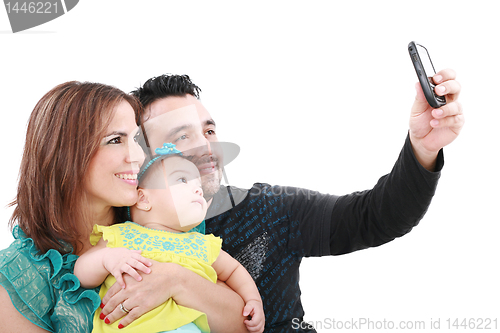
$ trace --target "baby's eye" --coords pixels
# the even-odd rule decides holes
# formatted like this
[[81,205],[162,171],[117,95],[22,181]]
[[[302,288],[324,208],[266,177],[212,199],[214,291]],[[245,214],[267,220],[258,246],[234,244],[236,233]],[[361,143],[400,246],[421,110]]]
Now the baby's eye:
[[185,183],[187,183],[187,179],[184,177],[182,177],[178,179],[178,182]]
[[115,137],[108,141],[107,144],[118,144],[122,143],[121,138],[120,136],[116,137]]
[[186,134],[181,136],[174,141],[177,141],[186,140],[188,138]]

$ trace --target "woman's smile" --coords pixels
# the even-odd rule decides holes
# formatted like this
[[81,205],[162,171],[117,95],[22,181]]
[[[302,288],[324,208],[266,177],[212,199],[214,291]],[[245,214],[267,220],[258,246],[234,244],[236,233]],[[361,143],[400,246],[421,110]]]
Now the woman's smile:
[[137,177],[138,173],[136,172],[124,172],[120,173],[117,173],[113,175],[128,184],[135,186],[138,186],[138,182]]

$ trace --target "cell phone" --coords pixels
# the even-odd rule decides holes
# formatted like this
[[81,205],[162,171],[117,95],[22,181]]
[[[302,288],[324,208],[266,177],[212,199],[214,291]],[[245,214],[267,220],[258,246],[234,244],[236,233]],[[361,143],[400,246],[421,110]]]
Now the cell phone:
[[446,104],[446,100],[444,96],[439,96],[434,92],[435,85],[433,81],[432,76],[436,74],[433,64],[428,51],[425,47],[413,41],[408,44],[408,50],[414,67],[426,99],[430,106],[434,108],[439,108]]

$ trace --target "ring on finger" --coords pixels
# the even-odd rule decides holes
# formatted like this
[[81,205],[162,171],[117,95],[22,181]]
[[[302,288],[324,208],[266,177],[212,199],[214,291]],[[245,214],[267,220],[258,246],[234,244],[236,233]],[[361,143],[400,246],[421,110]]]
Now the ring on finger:
[[128,313],[131,311],[127,309],[123,304],[124,303],[120,303],[120,308],[123,312]]

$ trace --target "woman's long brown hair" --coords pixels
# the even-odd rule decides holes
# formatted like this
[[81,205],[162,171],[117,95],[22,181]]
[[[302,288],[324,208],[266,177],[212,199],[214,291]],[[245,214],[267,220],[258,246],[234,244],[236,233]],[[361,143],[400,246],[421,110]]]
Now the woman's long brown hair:
[[91,160],[95,154],[113,116],[115,107],[122,101],[127,101],[135,111],[136,115],[141,115],[141,106],[135,98],[114,87],[103,84],[71,81],[57,86],[47,93],[36,105],[29,120],[24,151],[21,163],[17,196],[11,204],[15,208],[9,222],[11,228],[16,224],[32,239],[40,252],[44,253],[50,249],[55,249],[62,252],[69,252],[68,244],[72,246],[74,254],[84,245],[81,240],[89,235],[80,235],[82,224],[90,225],[88,209],[85,203],[84,181]]

